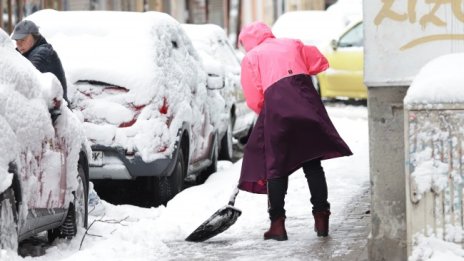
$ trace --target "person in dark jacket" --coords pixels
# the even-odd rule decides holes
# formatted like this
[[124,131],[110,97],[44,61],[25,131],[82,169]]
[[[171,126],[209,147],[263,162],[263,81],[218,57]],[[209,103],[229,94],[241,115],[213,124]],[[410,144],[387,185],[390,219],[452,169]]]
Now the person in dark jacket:
[[264,239],[287,240],[287,233],[285,227],[285,211],[284,207],[289,175],[302,167],[305,174],[311,195],[310,201],[313,205],[314,227],[318,236],[328,236],[330,205],[328,201],[327,185],[321,160],[352,155],[351,150],[339,135],[331,121],[319,96],[312,83],[311,76],[323,71],[330,67],[327,60],[315,46],[304,45],[301,41],[293,39],[276,39],[268,26],[260,22],[255,22],[244,27],[241,31],[239,40],[247,52],[241,63],[241,83],[248,106],[259,115],[256,123],[245,147],[238,189],[254,193],[268,194],[268,210],[271,223],[270,229],[264,233]]
[[42,73],[49,72],[55,75],[62,85],[63,91],[63,98],[70,106],[67,96],[67,86],[65,74],[59,56],[53,48],[39,32],[39,27],[33,22],[28,20],[24,20],[16,25],[11,38],[16,41],[17,50],[25,57]]

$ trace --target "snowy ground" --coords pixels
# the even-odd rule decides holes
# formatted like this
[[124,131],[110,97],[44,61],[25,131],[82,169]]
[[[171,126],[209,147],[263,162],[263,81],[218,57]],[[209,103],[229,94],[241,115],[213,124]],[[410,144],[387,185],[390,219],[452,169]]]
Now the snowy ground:
[[[238,180],[241,165],[240,161],[233,163],[221,160],[218,172],[214,174],[202,185],[189,188],[185,190],[168,203],[167,207],[143,208],[127,205],[113,205],[103,201],[89,216],[90,227],[86,236],[83,230],[71,241],[62,240],[47,248],[45,254],[39,257],[29,257],[23,258],[13,253],[0,250],[0,260],[35,260],[39,261],[72,260],[222,260],[261,260],[267,258],[284,258],[288,260],[304,260],[311,259],[311,254],[304,250],[325,242],[330,242],[330,237],[323,240],[317,237],[312,229],[313,223],[309,198],[309,192],[302,169],[291,175],[286,201],[288,242],[265,241],[261,238],[269,225],[266,196],[240,192],[237,198],[235,206],[242,210],[242,215],[234,226],[223,233],[203,243],[193,243],[183,241],[193,230],[219,208],[225,205]],[[343,222],[343,209],[350,204],[351,200],[365,191],[369,178],[367,110],[366,106],[353,106],[337,104],[328,104],[327,109],[337,129],[355,154],[350,157],[323,161],[329,188],[329,200],[332,206],[331,226],[335,227]],[[337,250],[341,256],[350,250],[342,248]]]

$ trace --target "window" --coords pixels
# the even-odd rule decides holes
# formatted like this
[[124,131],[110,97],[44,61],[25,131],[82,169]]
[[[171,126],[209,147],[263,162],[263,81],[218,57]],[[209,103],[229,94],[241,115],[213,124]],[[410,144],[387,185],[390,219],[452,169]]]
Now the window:
[[363,45],[363,23],[361,22],[355,26],[341,37],[339,41],[339,47],[362,47]]

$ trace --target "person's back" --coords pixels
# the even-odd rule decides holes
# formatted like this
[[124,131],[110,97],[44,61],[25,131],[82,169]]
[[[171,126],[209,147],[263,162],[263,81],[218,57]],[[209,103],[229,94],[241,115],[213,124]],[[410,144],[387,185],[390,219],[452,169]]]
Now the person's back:
[[252,27],[247,27],[240,33],[240,41],[247,52],[246,56],[242,59],[242,84],[247,103],[255,112],[259,113],[263,101],[263,97],[262,93],[273,84],[286,77],[301,74],[311,75],[316,74],[328,68],[328,62],[315,46],[304,45],[300,40],[290,39],[276,39],[272,33],[270,28],[264,24],[257,23]]
[[289,39],[280,39],[272,38],[265,41],[254,49],[248,54],[259,63],[259,73],[261,76],[261,81],[265,91],[272,84],[285,77],[298,74],[308,74],[308,67],[307,69],[302,54],[304,45],[299,40]]

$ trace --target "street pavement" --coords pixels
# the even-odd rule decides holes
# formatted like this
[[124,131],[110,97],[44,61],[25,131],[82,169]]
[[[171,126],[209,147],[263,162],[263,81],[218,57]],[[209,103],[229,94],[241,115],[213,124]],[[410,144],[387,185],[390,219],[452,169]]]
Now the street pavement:
[[[331,227],[328,238],[317,238],[311,228],[313,224],[312,217],[286,217],[294,220],[288,221],[287,230],[289,240],[285,241],[263,240],[256,245],[256,241],[245,238],[227,238],[226,240],[214,239],[201,243],[194,243],[186,248],[185,242],[167,242],[169,249],[182,249],[177,253],[172,253],[164,259],[171,261],[186,260],[237,260],[241,261],[256,260],[276,260],[297,261],[302,260],[319,261],[333,260],[340,261],[368,261],[367,248],[367,241],[370,230],[370,196],[369,183],[366,183],[358,195],[355,195],[347,206],[339,211],[333,210],[330,220]],[[264,232],[267,225],[259,228]],[[254,232],[250,230],[250,237],[254,236]]]
[[[280,242],[272,240],[260,240],[258,245],[255,240],[244,238],[215,239],[202,243],[187,243],[183,241],[165,242],[170,250],[178,249],[162,259],[164,260],[238,260],[242,261],[271,259],[278,260],[324,260],[363,261],[368,260],[367,247],[367,242],[370,229],[370,195],[369,182],[366,182],[359,191],[359,194],[353,196],[342,209],[333,209],[330,219],[330,229],[329,236],[324,238],[317,238],[312,230],[313,222],[312,217],[301,217],[289,216],[287,231],[289,235],[289,240]],[[21,244],[19,252],[22,256],[42,256],[50,246],[46,241],[44,235],[31,238]],[[257,226],[258,237],[262,235],[258,230],[264,232],[268,225]],[[253,230],[249,237],[256,236]],[[148,256],[146,260],[152,260]]]

